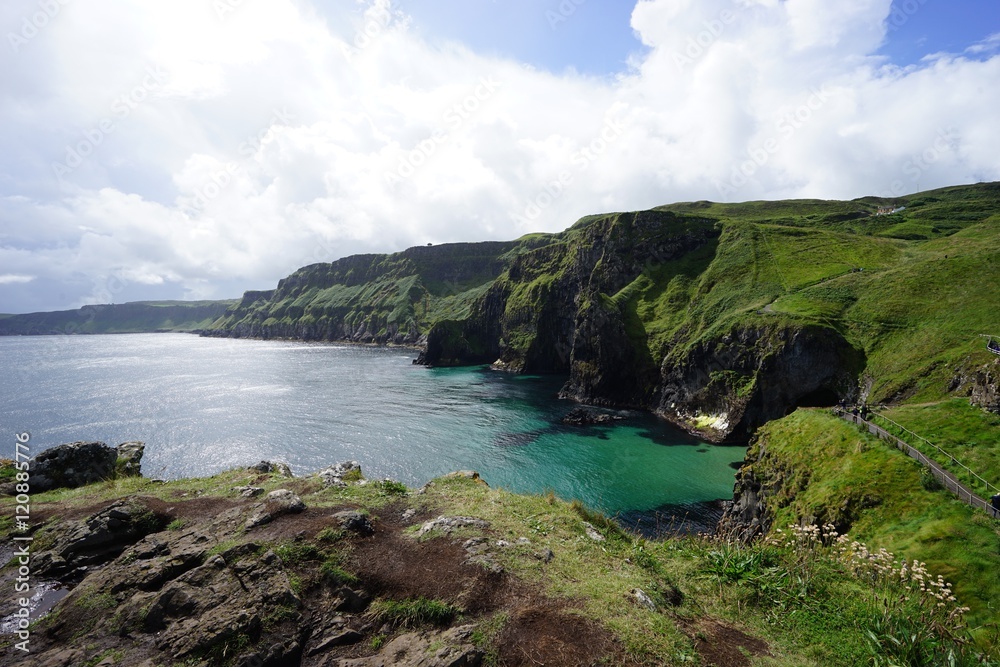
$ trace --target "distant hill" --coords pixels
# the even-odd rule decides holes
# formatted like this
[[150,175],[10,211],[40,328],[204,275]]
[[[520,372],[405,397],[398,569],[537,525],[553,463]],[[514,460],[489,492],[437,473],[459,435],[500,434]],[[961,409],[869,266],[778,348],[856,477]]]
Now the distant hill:
[[90,305],[74,310],[11,315],[0,315],[0,335],[47,335],[164,332],[186,332],[204,329],[225,313],[228,308],[236,304],[236,300],[219,301],[154,301],[119,304]]

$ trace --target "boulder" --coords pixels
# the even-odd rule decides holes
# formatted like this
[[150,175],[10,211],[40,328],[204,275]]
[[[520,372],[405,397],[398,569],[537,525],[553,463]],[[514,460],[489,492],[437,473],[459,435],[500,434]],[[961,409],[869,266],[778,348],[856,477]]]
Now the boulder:
[[270,522],[283,515],[293,513],[300,513],[306,509],[306,505],[297,495],[286,489],[280,489],[271,492],[265,496],[264,502],[255,506],[251,515],[245,523],[245,528],[248,530]]
[[37,493],[59,488],[74,488],[114,478],[116,473],[116,463],[118,459],[118,452],[104,443],[96,442],[76,442],[57,446],[40,453],[29,464],[31,491]]
[[561,419],[561,423],[565,425],[580,426],[607,424],[625,420],[624,416],[599,411],[581,407],[573,410]]
[[248,467],[248,470],[262,474],[275,474],[284,477],[292,478],[294,476],[289,466],[285,463],[281,462],[262,461],[257,464]]
[[490,524],[486,520],[470,517],[454,516],[450,517],[446,516],[440,516],[435,519],[424,523],[418,532],[417,537],[422,536],[427,533],[436,530],[447,534],[456,529],[469,527],[484,530],[489,528]]
[[322,480],[325,487],[346,487],[345,477],[361,478],[361,466],[356,460],[339,463],[319,472],[318,475]]
[[354,511],[341,511],[333,515],[338,522],[340,526],[347,530],[365,535],[369,535],[374,532],[374,528],[368,516],[360,512]]
[[145,444],[142,442],[135,441],[119,444],[116,449],[117,455],[117,475],[120,477],[141,477],[141,460],[144,453]]

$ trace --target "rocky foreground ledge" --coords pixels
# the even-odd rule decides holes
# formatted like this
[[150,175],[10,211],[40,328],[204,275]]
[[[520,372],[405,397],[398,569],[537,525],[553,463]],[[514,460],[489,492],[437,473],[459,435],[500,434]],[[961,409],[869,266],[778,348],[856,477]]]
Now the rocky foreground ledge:
[[[513,665],[657,664],[680,641],[691,643],[679,629],[648,638],[647,659],[637,660],[626,635],[610,631],[609,617],[637,629],[681,605],[686,597],[664,574],[653,574],[632,563],[633,543],[613,522],[550,497],[526,497],[492,489],[474,472],[453,473],[414,491],[392,480],[366,481],[357,462],[343,462],[311,476],[296,478],[285,464],[266,462],[207,478],[166,482],[135,476],[142,447],[109,448],[99,443],[73,443],[32,465],[48,481],[45,460],[62,462],[61,488],[32,497],[30,570],[33,613],[50,604],[54,586],[64,598],[28,629],[29,643],[17,635],[19,603],[10,593],[0,599],[0,664],[39,667],[102,666],[374,667],[378,666],[447,667]],[[765,644],[726,625],[687,624],[692,637],[724,633],[736,665],[749,664],[747,657],[767,650]],[[96,473],[83,460],[110,462],[115,471],[99,483],[75,486]],[[0,591],[13,591],[19,572],[17,557],[0,571]],[[8,520],[6,544],[20,534]],[[2,501],[4,517],[13,514],[10,498]],[[121,454],[139,451],[124,467]]]

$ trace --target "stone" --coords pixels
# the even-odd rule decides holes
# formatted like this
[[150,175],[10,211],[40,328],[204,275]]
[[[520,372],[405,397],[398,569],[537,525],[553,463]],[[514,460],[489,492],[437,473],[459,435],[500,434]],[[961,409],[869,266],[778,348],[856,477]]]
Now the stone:
[[597,530],[591,523],[587,522],[583,522],[584,527],[587,537],[596,542],[605,542],[605,537],[600,533]]
[[484,653],[470,641],[474,626],[469,625],[438,632],[412,633],[401,635],[385,645],[377,655],[361,658],[324,661],[317,665],[333,667],[387,667],[391,665],[398,667],[479,667],[482,663]]
[[424,523],[417,533],[417,538],[431,531],[436,530],[449,534],[456,529],[470,527],[484,530],[489,529],[490,525],[486,520],[470,517],[454,516],[450,517],[446,516],[440,516],[435,519]]
[[411,508],[404,511],[401,516],[401,521],[407,522],[414,517],[417,513],[415,509]]
[[356,461],[348,461],[336,464],[319,472],[318,475],[322,480],[325,487],[346,487],[347,485],[343,478],[346,476],[361,478],[361,465]]
[[657,611],[657,606],[655,603],[645,592],[638,588],[635,588],[631,590],[630,594],[635,602],[641,606],[653,612]]
[[250,498],[258,497],[264,493],[264,488],[252,486],[238,486],[236,487],[232,487],[232,491],[237,492],[241,497]]
[[624,420],[623,416],[581,407],[574,409],[560,420],[562,424],[576,426],[587,426],[613,423]]
[[343,529],[362,534],[369,535],[374,532],[374,528],[368,516],[360,512],[354,511],[341,511],[333,515]]
[[54,543],[50,549],[39,554],[34,561],[33,576],[61,575],[86,566],[104,563],[116,557],[126,548],[160,527],[160,520],[144,506],[132,501],[123,500],[115,503],[82,521],[66,522],[53,530]]
[[262,474],[275,474],[282,477],[292,478],[294,476],[289,466],[282,462],[261,461],[260,463],[248,467],[248,470]]
[[32,493],[37,493],[59,488],[74,488],[114,478],[116,473],[117,451],[102,442],[75,442],[58,446],[39,453],[29,464]]
[[280,489],[271,492],[265,496],[264,502],[254,506],[254,510],[244,525],[248,530],[270,522],[283,515],[293,513],[300,513],[306,509],[306,505],[297,495],[286,489]]
[[141,460],[144,453],[145,444],[142,442],[135,441],[120,444],[116,447],[117,459],[117,472],[119,477],[141,477]]

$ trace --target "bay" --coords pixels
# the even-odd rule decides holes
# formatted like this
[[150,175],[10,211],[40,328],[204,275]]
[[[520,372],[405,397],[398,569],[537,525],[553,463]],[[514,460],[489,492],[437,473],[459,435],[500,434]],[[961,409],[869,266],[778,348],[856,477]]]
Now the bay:
[[556,398],[562,378],[508,375],[485,368],[429,369],[412,365],[415,352],[403,349],[206,338],[183,334],[0,338],[0,367],[4,374],[0,397],[2,425],[12,457],[14,433],[31,432],[33,455],[53,445],[79,440],[99,440],[112,444],[139,439],[147,444],[142,470],[147,477],[175,478],[206,475],[267,459],[288,462],[297,476],[307,474],[343,460],[358,460],[369,478],[391,477],[414,487],[454,470],[475,469],[492,485],[529,493],[551,492],[635,523],[661,523],[668,514],[711,514],[718,500],[731,497],[736,464],[744,457],[744,448],[705,444],[649,414],[623,411],[624,420],[613,424],[580,428],[560,425],[559,420],[576,405]]

